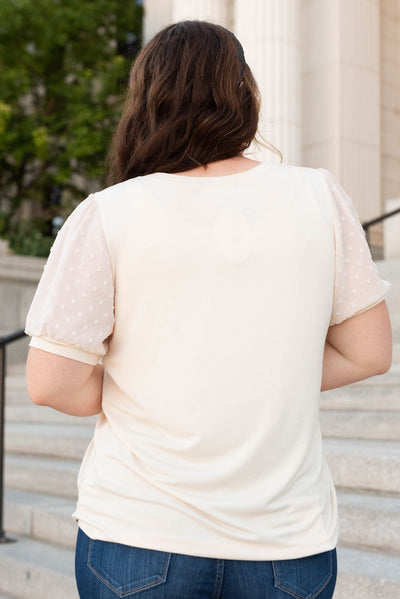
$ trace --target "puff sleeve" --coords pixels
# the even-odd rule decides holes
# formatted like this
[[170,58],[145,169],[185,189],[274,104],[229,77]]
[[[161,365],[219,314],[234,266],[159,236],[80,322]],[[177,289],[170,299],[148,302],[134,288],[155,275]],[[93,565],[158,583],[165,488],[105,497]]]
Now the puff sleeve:
[[90,364],[97,364],[100,358],[106,354],[108,347],[108,339],[112,332],[114,323],[114,280],[112,267],[100,213],[93,193],[75,209],[66,221],[57,236],[52,248],[27,316],[25,332],[32,337],[30,345],[45,351]]
[[372,259],[369,247],[366,240],[365,234],[352,201],[331,173],[324,169],[318,169],[324,178],[331,200],[335,249],[335,280],[333,305],[330,325],[338,324],[347,319],[368,310],[382,301],[390,288],[390,284],[379,277],[377,268]]

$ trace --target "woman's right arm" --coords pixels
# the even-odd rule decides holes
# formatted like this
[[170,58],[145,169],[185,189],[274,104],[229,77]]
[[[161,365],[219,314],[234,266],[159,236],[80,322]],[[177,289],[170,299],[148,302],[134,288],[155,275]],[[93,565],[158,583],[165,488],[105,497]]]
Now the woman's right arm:
[[332,389],[353,383],[376,375],[383,374],[389,370],[392,360],[392,337],[390,320],[385,300],[377,305],[359,314],[329,328],[325,345],[321,391]]
[[388,371],[391,365],[392,355],[392,343],[391,326],[387,308],[384,298],[390,288],[390,284],[381,278],[372,257],[360,219],[351,199],[331,173],[324,169],[319,169],[331,202],[335,252],[335,279],[331,317],[325,343],[321,387],[322,391],[347,385]]

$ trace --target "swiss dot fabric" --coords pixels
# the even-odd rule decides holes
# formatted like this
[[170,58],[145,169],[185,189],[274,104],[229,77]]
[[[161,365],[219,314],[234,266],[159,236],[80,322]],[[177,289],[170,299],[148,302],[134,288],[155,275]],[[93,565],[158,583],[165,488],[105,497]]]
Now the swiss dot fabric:
[[[28,315],[26,325],[26,333],[34,338],[31,345],[48,351],[52,351],[76,360],[94,364],[106,353],[108,345],[107,339],[112,332],[114,320],[114,294],[113,273],[100,215],[94,196],[91,195],[75,209],[59,232],[52,248]],[[52,347],[52,342],[60,345]]]
[[335,248],[335,284],[332,315],[330,324],[335,325],[372,307],[382,301],[391,285],[380,278],[376,265],[372,260],[370,250],[356,210],[351,199],[331,173],[325,169],[318,169],[323,175],[331,197],[332,204]]

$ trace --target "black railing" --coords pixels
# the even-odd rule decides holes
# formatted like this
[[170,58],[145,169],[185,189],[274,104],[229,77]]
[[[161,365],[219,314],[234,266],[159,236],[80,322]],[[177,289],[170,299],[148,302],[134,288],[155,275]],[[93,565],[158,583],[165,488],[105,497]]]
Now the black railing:
[[388,213],[384,214],[369,221],[362,223],[363,228],[366,234],[366,238],[369,245],[370,244],[370,240],[369,229],[370,227],[379,223],[382,222],[388,218],[400,213],[400,208],[398,208]]
[[20,330],[6,336],[0,337],[0,544],[14,541],[6,536],[3,527],[4,488],[4,439],[5,393],[6,360],[6,349],[8,344],[26,336],[24,330]]

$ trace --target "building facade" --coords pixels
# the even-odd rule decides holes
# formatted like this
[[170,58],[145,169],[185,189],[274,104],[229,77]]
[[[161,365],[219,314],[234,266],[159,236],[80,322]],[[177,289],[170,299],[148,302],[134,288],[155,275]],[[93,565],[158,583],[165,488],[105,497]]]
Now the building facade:
[[[263,137],[281,150],[286,164],[326,168],[335,175],[352,198],[363,221],[371,219],[400,205],[400,0],[145,0],[144,36],[146,41],[165,25],[183,19],[202,19],[222,24],[234,31],[244,46],[246,59],[258,82],[262,98],[260,129]],[[385,240],[383,224],[371,229],[371,244],[381,248],[386,241],[386,257],[400,256],[400,240],[397,249],[394,237],[400,238],[400,214],[391,220]],[[261,149],[255,152],[265,161],[274,161],[278,158],[269,151]]]

